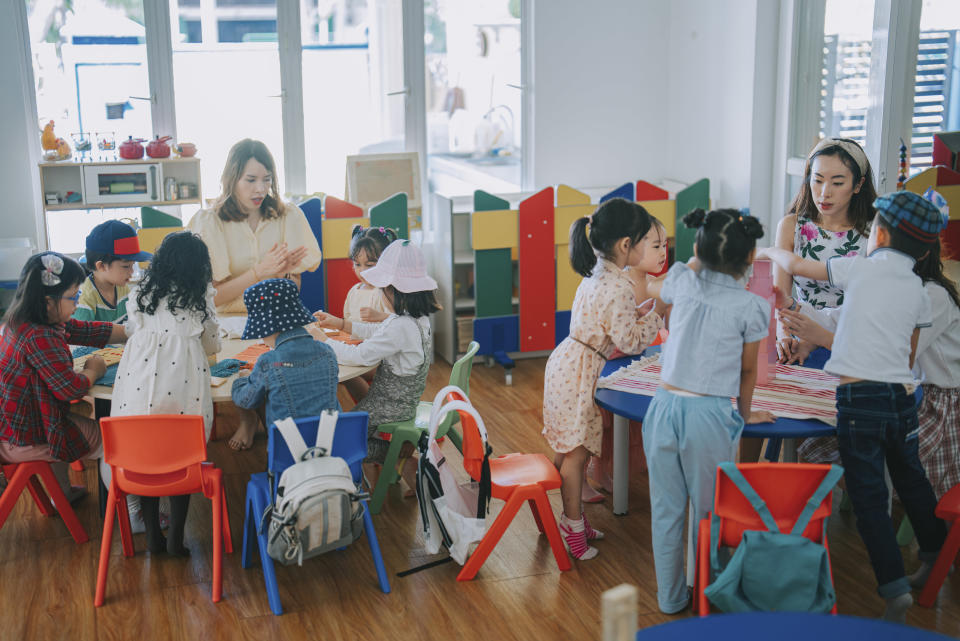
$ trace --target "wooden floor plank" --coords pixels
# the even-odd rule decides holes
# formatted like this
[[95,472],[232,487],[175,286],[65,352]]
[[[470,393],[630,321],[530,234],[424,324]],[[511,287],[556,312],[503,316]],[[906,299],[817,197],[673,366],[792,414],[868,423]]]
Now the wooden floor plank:
[[[193,555],[186,560],[145,553],[143,535],[135,536],[136,556],[128,559],[121,556],[118,531],[112,546],[106,604],[97,610],[92,605],[102,525],[94,495],[78,503],[77,512],[92,541],[77,546],[58,517],[42,517],[25,494],[0,532],[0,603],[4,603],[0,639],[175,639],[373,639],[600,639],[600,593],[623,582],[639,586],[639,625],[646,627],[678,618],[658,613],[651,546],[648,486],[645,472],[631,474],[629,515],[613,516],[610,502],[584,506],[592,525],[606,533],[597,559],[574,564],[571,572],[559,572],[547,541],[537,530],[528,509],[520,512],[473,582],[456,583],[457,564],[449,563],[401,578],[396,573],[437,558],[425,552],[416,501],[393,487],[381,513],[373,518],[394,591],[381,594],[366,540],[307,562],[301,567],[276,567],[285,614],[277,618],[270,613],[258,557],[250,570],[240,568],[244,498],[249,474],[265,468],[265,437],[259,433],[253,448],[236,454],[222,440],[210,444],[209,455],[223,471],[236,552],[224,556],[223,601],[214,605],[210,600],[212,538],[210,501],[196,494],[191,501],[185,540]],[[502,369],[475,363],[471,384],[472,399],[484,418],[496,455],[516,451],[551,453],[540,433],[544,359],[518,360],[511,387],[504,386]],[[830,519],[829,535],[840,613],[877,617],[883,606],[851,513],[838,513]],[[960,572],[949,577],[934,609],[911,608],[908,623],[960,637]],[[440,361],[431,368],[425,400],[448,381],[450,368]],[[916,566],[915,545],[904,550],[908,570]],[[81,478],[94,491],[96,474],[92,466]],[[550,492],[551,505],[559,513],[559,492]],[[503,502],[493,501],[493,515],[503,508]],[[348,408],[351,400],[341,393],[341,402]],[[460,461],[447,442],[452,461]],[[217,421],[230,422],[229,411]]]

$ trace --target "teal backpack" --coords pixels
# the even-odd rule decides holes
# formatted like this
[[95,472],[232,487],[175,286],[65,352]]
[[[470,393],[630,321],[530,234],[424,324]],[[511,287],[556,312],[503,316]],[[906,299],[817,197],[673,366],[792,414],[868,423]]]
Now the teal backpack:
[[[721,568],[718,552],[718,541],[721,517],[713,514],[711,518],[710,563],[714,582],[705,588],[704,593],[717,608],[728,613],[756,611],[829,612],[837,599],[831,578],[828,552],[824,545],[816,543],[802,535],[812,516],[843,474],[843,468],[834,464],[809,499],[790,534],[781,532],[763,500],[732,462],[720,463],[720,469],[736,486],[753,507],[769,530],[744,530],[741,542],[725,566]],[[823,519],[824,537],[826,533],[826,519]]]

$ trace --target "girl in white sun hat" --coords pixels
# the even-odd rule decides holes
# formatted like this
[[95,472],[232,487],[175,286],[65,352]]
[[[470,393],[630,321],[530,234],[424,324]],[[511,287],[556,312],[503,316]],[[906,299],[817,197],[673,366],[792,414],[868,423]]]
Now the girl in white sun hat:
[[[429,314],[441,309],[435,297],[436,281],[427,274],[425,258],[420,249],[408,240],[395,240],[383,251],[376,265],[363,272],[364,280],[381,289],[393,312],[381,324],[346,320],[321,311],[314,313],[320,327],[342,330],[362,339],[362,344],[351,345],[338,341],[329,341],[340,364],[361,366],[380,365],[371,384],[368,395],[355,406],[355,410],[369,412],[367,463],[383,464],[389,446],[388,442],[376,436],[380,424],[414,419],[419,401],[424,392],[427,374],[432,361],[433,345]],[[403,477],[408,479],[413,459],[408,459]],[[312,334],[320,340],[327,340],[324,332],[313,330]],[[410,457],[412,450],[400,452],[401,457]]]

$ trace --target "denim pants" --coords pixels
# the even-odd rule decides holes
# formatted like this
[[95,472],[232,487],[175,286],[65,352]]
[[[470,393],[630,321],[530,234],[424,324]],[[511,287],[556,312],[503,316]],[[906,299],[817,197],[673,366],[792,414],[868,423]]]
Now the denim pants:
[[[688,604],[687,584],[684,572],[684,547],[691,551],[687,563],[694,563],[697,529],[700,521],[712,509],[716,474],[719,463],[733,460],[744,422],[728,398],[708,396],[694,397],[678,395],[661,388],[656,393],[643,422],[643,440],[649,474],[652,541],[658,591],[657,596],[659,609],[666,613],[676,613]],[[692,506],[692,526],[685,537],[684,528],[688,499]]]
[[919,544],[921,560],[934,561],[946,537],[946,527],[943,521],[935,517],[936,497],[918,458],[918,422],[914,397],[900,384],[858,382],[838,386],[836,394],[838,414],[838,435],[840,454],[845,473],[846,484],[857,520],[857,527],[868,553],[878,584],[878,593],[885,598],[892,598],[910,591],[892,521],[888,512],[888,490],[884,474],[884,464],[888,468],[892,482],[912,524]]

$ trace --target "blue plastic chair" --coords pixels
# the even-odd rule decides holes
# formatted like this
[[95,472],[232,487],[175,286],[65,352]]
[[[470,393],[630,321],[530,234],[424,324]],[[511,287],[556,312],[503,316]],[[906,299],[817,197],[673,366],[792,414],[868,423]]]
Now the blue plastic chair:
[[[271,502],[268,472],[252,474],[247,486],[243,544],[241,562],[243,568],[251,568],[254,547],[258,546],[270,608],[276,616],[283,613],[273,560],[267,552],[267,535],[259,531],[261,517]],[[367,453],[367,434],[368,414],[364,412],[339,413],[332,448],[332,455],[342,457],[349,466],[355,482],[360,482],[362,474],[361,464]],[[268,469],[274,473],[277,480],[286,468],[293,464],[294,460],[276,426],[271,424],[268,429]],[[386,594],[391,591],[368,504],[364,499],[364,528],[377,574],[381,590]],[[294,420],[307,444],[315,443],[320,417],[308,417]]]

